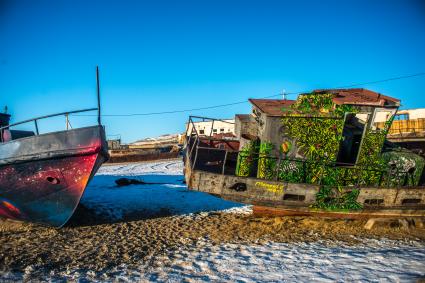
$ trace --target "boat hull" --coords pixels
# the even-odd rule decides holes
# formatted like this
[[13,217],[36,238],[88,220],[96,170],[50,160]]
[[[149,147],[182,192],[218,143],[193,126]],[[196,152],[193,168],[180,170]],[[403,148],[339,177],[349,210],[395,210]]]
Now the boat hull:
[[[362,205],[363,209],[352,211],[331,211],[312,208],[316,200],[316,196],[319,191],[319,185],[289,183],[246,177],[241,177],[208,172],[192,169],[188,161],[185,168],[186,183],[190,189],[208,193],[226,200],[253,205],[255,214],[261,215],[314,216],[351,219],[377,217],[425,217],[425,187],[376,188],[368,187],[358,187],[359,193],[356,201]],[[353,188],[341,188],[342,191],[349,191]]]
[[[38,223],[50,226],[59,227],[63,226],[73,214],[82,196],[87,185],[103,162],[108,158],[104,132],[102,127],[98,126],[54,133],[32,137],[14,141],[4,144],[0,144],[0,169],[0,216],[18,220]],[[16,150],[14,152],[6,151],[7,148]]]

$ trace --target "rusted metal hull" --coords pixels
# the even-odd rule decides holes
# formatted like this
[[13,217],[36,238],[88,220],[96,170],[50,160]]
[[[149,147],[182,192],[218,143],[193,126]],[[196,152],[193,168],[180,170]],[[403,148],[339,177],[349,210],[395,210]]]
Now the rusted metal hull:
[[0,144],[0,216],[18,220],[38,223],[50,226],[59,227],[63,226],[73,214],[82,196],[87,185],[98,169],[108,158],[106,141],[104,131],[101,126],[90,127],[29,137]]
[[[395,217],[425,217],[425,187],[374,188],[359,188],[360,193],[356,201],[363,205],[363,209],[354,211],[330,211],[311,208],[316,200],[316,195],[319,190],[319,185],[289,183],[246,177],[241,177],[208,172],[192,169],[189,162],[185,163],[185,179],[190,189],[205,192],[227,200],[253,205],[255,213],[260,215],[317,216],[323,217],[344,218]],[[352,190],[352,188],[344,188],[341,190]]]

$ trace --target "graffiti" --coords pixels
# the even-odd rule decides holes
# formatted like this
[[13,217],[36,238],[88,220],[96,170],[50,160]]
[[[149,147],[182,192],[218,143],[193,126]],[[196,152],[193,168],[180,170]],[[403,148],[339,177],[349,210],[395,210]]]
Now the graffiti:
[[255,186],[260,188],[265,189],[270,192],[277,193],[283,193],[284,189],[284,185],[282,184],[272,184],[264,182],[261,182],[259,181],[255,183]]

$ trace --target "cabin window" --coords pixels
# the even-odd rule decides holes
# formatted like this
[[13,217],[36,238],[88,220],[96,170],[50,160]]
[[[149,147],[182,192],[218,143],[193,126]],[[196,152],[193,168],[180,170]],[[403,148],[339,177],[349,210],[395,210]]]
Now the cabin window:
[[371,128],[372,131],[379,131],[385,129],[386,125],[386,122],[390,121],[390,120],[396,113],[397,109],[395,108],[376,108],[372,119]]
[[220,133],[224,133],[224,128],[221,128],[220,131]]
[[217,133],[217,129],[213,129],[213,133]]
[[342,166],[351,166],[356,164],[358,157],[362,140],[367,123],[369,115],[361,113],[357,114],[353,113],[346,113],[344,122],[343,133],[342,132],[343,138],[340,144],[339,152],[337,158],[337,163]]
[[201,130],[199,131],[202,136],[204,134],[204,130]]

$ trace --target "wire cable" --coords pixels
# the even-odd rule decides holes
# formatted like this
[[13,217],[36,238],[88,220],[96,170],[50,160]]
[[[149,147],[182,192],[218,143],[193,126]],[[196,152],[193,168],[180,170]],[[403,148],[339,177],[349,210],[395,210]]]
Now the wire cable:
[[[231,103],[210,106],[195,108],[188,109],[167,111],[155,112],[140,113],[122,114],[102,114],[102,116],[109,117],[123,117],[140,116],[144,116],[159,115],[180,113],[212,109],[225,107],[247,103],[247,99],[242,101],[239,101]],[[395,77],[379,80],[360,83],[356,83],[352,84],[335,87],[334,89],[355,87],[360,86],[375,84],[404,79],[415,77],[424,76],[425,72],[421,72],[413,74]],[[307,93],[312,92],[311,91],[287,92],[286,91],[285,95],[298,95],[303,93]],[[274,94],[276,95],[264,96],[259,99],[264,99],[282,96],[282,94]],[[95,115],[74,115],[77,116],[97,116]]]

